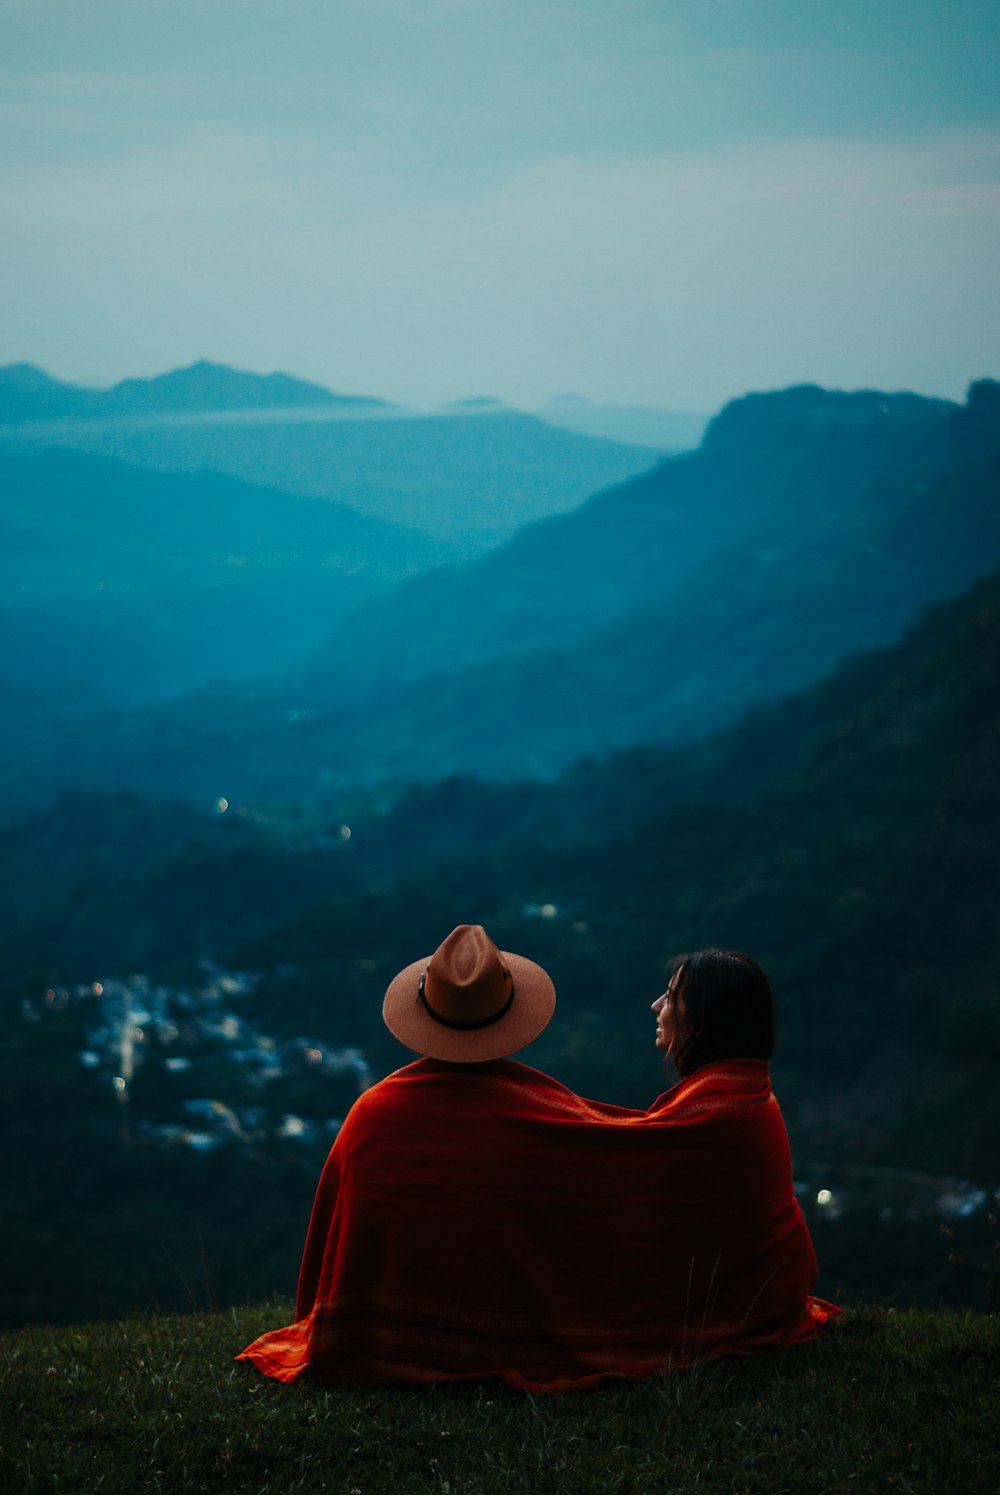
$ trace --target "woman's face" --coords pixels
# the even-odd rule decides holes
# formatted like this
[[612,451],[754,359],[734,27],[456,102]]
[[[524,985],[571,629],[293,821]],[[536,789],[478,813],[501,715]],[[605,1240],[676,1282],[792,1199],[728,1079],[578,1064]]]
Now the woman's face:
[[682,1040],[686,1017],[683,996],[680,990],[681,980],[681,971],[676,971],[672,977],[666,991],[651,1004],[651,1009],[656,1016],[656,1034],[655,1045],[665,1056],[676,1051],[679,1047]]

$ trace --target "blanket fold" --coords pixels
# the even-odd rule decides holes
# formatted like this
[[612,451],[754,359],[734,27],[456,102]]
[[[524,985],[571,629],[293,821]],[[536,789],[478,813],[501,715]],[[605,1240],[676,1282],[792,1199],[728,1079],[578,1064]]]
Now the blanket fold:
[[585,1101],[539,1072],[509,1060],[462,1067],[424,1059],[386,1078],[358,1099],[334,1144],[317,1189],[301,1267],[294,1324],[263,1335],[239,1355],[279,1381],[293,1381],[305,1373],[326,1381],[371,1382],[495,1378],[531,1391],[560,1390],[613,1375],[635,1377],[690,1366],[713,1356],[811,1340],[838,1309],[808,1295],[817,1273],[812,1244],[793,1192],[787,1135],[763,1062],[723,1063],[700,1072],[665,1094],[645,1113]]

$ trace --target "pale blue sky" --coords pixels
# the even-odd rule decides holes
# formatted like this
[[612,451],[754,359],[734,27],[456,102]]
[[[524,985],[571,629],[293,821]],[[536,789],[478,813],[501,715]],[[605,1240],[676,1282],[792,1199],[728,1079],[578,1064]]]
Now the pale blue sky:
[[1000,3],[980,0],[657,0],[5,0],[0,12],[0,265],[6,290],[0,317],[0,363],[25,358],[63,377],[104,384],[207,357],[263,372],[281,368],[346,392],[367,392],[422,405],[484,393],[529,406],[566,390],[596,399],[712,410],[732,394],[807,380],[842,387],[881,386],[960,396],[970,378],[1000,374]]

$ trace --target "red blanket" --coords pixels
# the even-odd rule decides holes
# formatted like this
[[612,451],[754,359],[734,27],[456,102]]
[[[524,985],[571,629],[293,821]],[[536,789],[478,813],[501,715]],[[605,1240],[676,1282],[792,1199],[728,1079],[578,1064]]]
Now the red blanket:
[[583,1100],[542,1074],[509,1060],[468,1067],[421,1059],[383,1080],[358,1100],[337,1139],[318,1185],[301,1268],[295,1323],[257,1338],[241,1355],[278,1380],[293,1381],[306,1372],[325,1381],[382,1382],[494,1377],[529,1390],[558,1390],[615,1375],[635,1377],[688,1366],[716,1355],[812,1339],[836,1308],[808,1296],[817,1271],[812,1245],[793,1193],[787,1135],[763,1062],[725,1063],[698,1073],[662,1096],[648,1112],[631,1112]]

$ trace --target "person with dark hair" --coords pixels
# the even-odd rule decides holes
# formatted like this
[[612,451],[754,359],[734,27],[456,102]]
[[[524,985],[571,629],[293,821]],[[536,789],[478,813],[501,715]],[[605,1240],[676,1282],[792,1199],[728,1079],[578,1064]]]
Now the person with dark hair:
[[775,1006],[770,983],[762,968],[751,956],[739,951],[711,948],[675,957],[671,963],[667,990],[651,1004],[657,1019],[656,1046],[669,1056],[682,1079],[710,1064],[739,1059],[770,1060],[774,1048]]
[[[742,951],[710,948],[674,957],[666,990],[651,1005],[656,1018],[656,1047],[671,1061],[681,1081],[654,1102],[645,1115],[656,1124],[698,1119],[698,1126],[685,1133],[682,1154],[699,1154],[700,1164],[678,1245],[691,1256],[689,1291],[715,1301],[715,1314],[727,1295],[733,1302],[754,1278],[753,1262],[760,1242],[765,1242],[774,1274],[761,1279],[760,1293],[787,1305],[816,1282],[817,1266],[809,1231],[794,1195],[790,1149],[784,1121],[771,1087],[768,1066],[774,1048],[775,1004],[770,982],[758,962]],[[834,1305],[809,1296],[808,1309],[819,1327],[840,1312]],[[704,1283],[711,1262],[712,1281]],[[755,1296],[755,1310],[764,1304]]]

